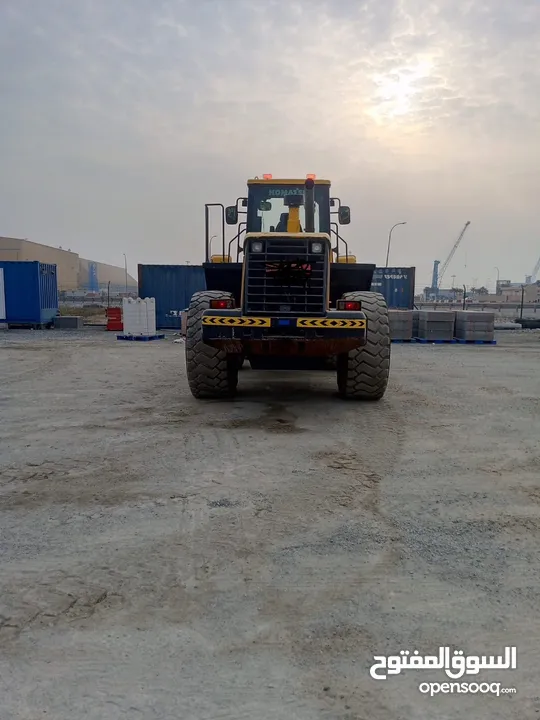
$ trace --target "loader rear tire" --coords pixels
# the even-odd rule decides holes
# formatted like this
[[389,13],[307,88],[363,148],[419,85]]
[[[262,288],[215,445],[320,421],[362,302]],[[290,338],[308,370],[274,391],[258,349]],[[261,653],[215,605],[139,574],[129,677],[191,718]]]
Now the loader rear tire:
[[376,401],[381,399],[385,393],[389,379],[391,347],[387,304],[382,294],[373,292],[351,292],[343,295],[343,299],[360,301],[362,311],[367,315],[367,342],[365,346],[343,354],[339,355],[337,361],[337,379],[339,392],[341,397],[369,401]]
[[228,299],[233,296],[229,293],[218,291],[203,291],[193,294],[187,314],[186,347],[186,365],[188,382],[192,395],[196,398],[225,398],[235,396],[238,380],[238,356],[230,355],[219,349],[204,343],[202,339],[202,315],[205,309],[209,309],[211,299]]

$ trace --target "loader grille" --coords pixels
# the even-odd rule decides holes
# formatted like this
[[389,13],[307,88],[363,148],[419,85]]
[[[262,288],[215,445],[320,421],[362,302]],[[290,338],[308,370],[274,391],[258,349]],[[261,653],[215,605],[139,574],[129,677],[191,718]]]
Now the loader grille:
[[278,237],[274,239],[263,239],[263,252],[252,252],[248,240],[245,285],[245,314],[284,315],[301,315],[324,314],[326,307],[326,270],[328,259],[327,244],[323,242],[323,253],[315,254],[309,251],[314,240]]

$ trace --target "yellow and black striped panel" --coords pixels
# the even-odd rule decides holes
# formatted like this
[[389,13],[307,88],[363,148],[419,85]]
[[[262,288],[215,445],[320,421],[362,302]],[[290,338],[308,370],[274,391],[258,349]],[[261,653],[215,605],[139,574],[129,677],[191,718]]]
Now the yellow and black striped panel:
[[341,329],[366,329],[366,319],[328,318],[299,318],[297,321],[297,327],[310,328],[319,327]]
[[253,317],[231,316],[218,316],[204,315],[202,321],[202,325],[217,326],[233,326],[256,327],[271,327],[271,319],[268,317]]

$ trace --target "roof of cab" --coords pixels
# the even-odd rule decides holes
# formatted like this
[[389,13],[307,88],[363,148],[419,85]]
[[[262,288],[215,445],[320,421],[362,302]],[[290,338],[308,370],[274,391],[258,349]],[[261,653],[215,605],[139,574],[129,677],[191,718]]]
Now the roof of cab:
[[[275,185],[294,185],[296,186],[305,184],[307,178],[299,179],[281,179],[277,178],[263,179],[257,178],[248,179],[247,184],[250,185],[266,184]],[[319,179],[315,179],[314,182],[317,185],[323,185],[330,186],[331,182],[329,180]]]

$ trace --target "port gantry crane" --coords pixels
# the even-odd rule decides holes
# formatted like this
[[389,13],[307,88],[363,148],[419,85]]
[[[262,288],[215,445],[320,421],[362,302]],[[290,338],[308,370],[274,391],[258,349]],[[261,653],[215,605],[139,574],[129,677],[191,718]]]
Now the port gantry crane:
[[[432,280],[432,291],[437,298],[438,292],[442,282],[443,277],[451,262],[470,224],[470,221],[467,221],[460,234],[453,246],[441,269],[439,271],[440,261],[438,260],[434,261]],[[540,270],[540,259],[538,268],[537,266],[537,271]]]

